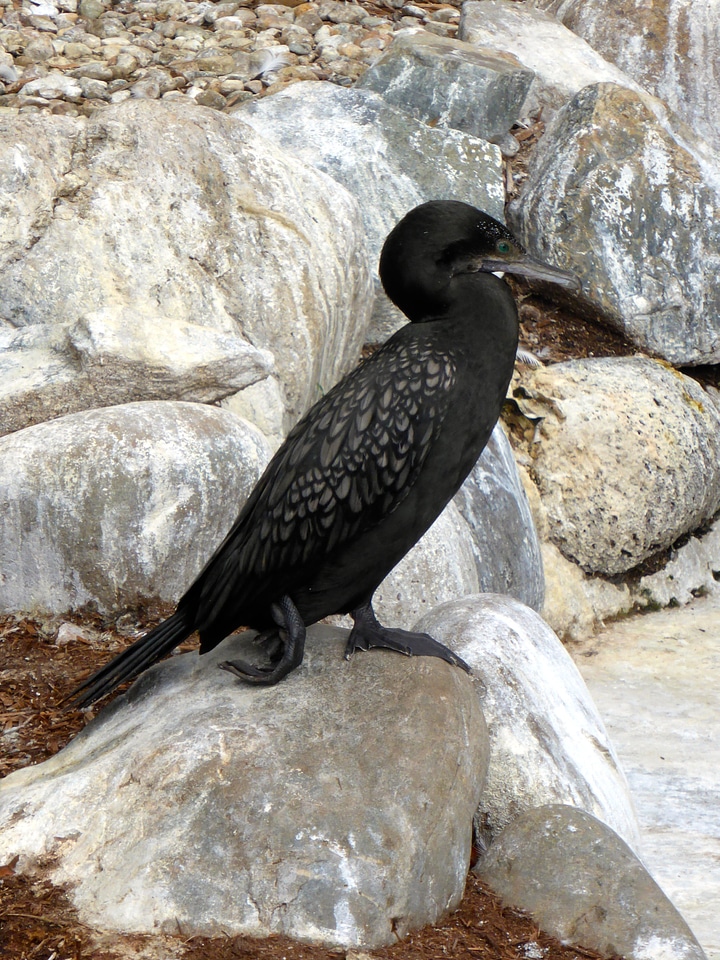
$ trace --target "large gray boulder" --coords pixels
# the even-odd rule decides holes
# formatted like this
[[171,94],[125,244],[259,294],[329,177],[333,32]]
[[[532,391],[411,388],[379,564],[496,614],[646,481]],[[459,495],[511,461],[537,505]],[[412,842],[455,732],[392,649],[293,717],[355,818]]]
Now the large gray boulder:
[[552,541],[571,559],[590,572],[611,576],[627,571],[712,517],[720,506],[720,411],[710,395],[695,381],[660,362],[640,357],[596,358],[566,362],[523,374],[520,391],[545,410],[537,444],[533,444],[533,472],[541,495]]
[[0,786],[0,863],[19,855],[18,870],[34,870],[42,860],[53,883],[65,884],[83,922],[107,930],[217,935],[240,933],[261,937],[276,933],[342,947],[386,945],[454,908],[462,896],[470,855],[472,815],[480,795],[487,759],[486,731],[472,680],[460,670],[434,658],[409,659],[383,650],[343,660],[346,632],[316,626],[310,630],[304,665],[277,687],[254,688],[217,669],[219,661],[249,654],[249,634],[231,638],[202,659],[190,653],[153,668],[55,757],[7,777]]
[[569,806],[549,805],[524,812],[506,828],[475,867],[475,871],[507,903],[528,912],[543,930],[562,941],[594,949],[605,956],[616,955],[632,960],[705,960],[705,954],[685,921],[627,844],[606,825],[587,813]]
[[651,5],[643,0],[630,0],[619,5],[609,4],[601,0],[535,0],[537,7],[553,13],[571,30],[585,40],[596,51],[666,103],[718,151],[720,144],[716,105],[720,94],[720,84],[715,66],[720,56],[720,23],[717,4],[706,0],[655,0]]
[[511,56],[494,56],[469,44],[422,31],[396,35],[392,44],[359,80],[356,87],[377,92],[389,103],[431,125],[455,128],[503,147],[508,140],[508,133],[520,115],[533,75]]
[[[195,370],[195,385],[180,382],[158,395],[155,368],[173,368],[178,358],[191,367],[214,366],[219,351],[236,358],[244,343],[247,384],[269,372],[267,350],[272,352],[285,398],[287,427],[358,358],[372,303],[370,272],[363,228],[355,200],[334,182],[268,143],[247,125],[212,110],[186,108],[169,102],[134,99],[96,112],[88,119],[25,114],[0,117],[0,182],[7,201],[0,202],[0,299],[10,331],[34,329],[26,379],[22,380],[23,343],[14,341],[19,398],[4,397],[14,412],[13,429],[66,412],[151,397],[207,399],[198,386],[203,370]],[[150,368],[145,385],[141,374],[112,378],[103,357],[115,363],[120,355]],[[237,371],[226,367],[211,394],[213,400],[238,390]],[[22,400],[34,391],[39,395],[24,423],[18,422]]]
[[[310,82],[296,83],[270,97],[243,104],[233,113],[309,167],[323,171],[354,195],[359,204],[368,241],[370,261],[374,271],[384,239],[397,221],[416,205],[430,199],[451,198],[469,203],[502,220],[504,199],[500,150],[459,130],[435,129],[392,106],[372,91]],[[406,320],[390,302],[376,283],[377,298],[369,340],[380,342]]]
[[448,645],[468,663],[483,685],[482,707],[490,735],[490,760],[486,784],[475,820],[480,834],[488,842],[523,810],[551,803],[564,803],[592,812],[634,847],[638,847],[638,827],[624,775],[600,717],[576,666],[557,637],[535,612],[509,597],[485,594],[439,606],[415,626]]
[[720,289],[716,281],[720,263],[720,221],[717,194],[702,165],[667,132],[640,95],[611,83],[586,87],[559,112],[536,148],[521,197],[510,205],[509,218],[518,235],[536,254],[574,270],[582,282],[583,292],[610,322],[643,350],[661,356],[675,365],[714,363],[720,361]]
[[178,402],[143,402],[68,415],[0,438],[0,610],[60,613],[93,601],[102,612],[124,610],[148,597],[177,602],[227,532],[270,456],[266,441],[254,427],[230,413],[209,406]]

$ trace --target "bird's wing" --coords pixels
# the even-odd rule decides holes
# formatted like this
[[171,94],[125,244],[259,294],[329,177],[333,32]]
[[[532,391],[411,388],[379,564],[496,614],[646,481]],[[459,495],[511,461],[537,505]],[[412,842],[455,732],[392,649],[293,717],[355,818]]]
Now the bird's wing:
[[295,427],[268,466],[230,532],[195,584],[200,587],[200,618],[242,590],[243,581],[254,583],[326,557],[334,548],[377,524],[399,505],[412,488],[445,417],[456,372],[454,359],[427,344],[401,344],[392,339],[324,396]]

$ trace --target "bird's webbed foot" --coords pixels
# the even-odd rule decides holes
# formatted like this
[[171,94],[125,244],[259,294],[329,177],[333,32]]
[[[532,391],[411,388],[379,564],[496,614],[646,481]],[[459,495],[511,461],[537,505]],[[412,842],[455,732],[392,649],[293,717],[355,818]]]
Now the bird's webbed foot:
[[470,666],[447,647],[426,634],[385,627],[378,622],[370,601],[350,613],[354,622],[345,650],[345,658],[349,659],[356,650],[369,650],[373,648],[383,648],[395,651],[408,656],[430,656],[442,659],[451,664],[461,668],[467,673],[471,673]]
[[285,596],[271,606],[271,613],[279,629],[260,634],[256,640],[268,650],[269,666],[260,667],[242,660],[225,661],[219,664],[220,668],[232,673],[243,681],[257,685],[271,685],[275,684],[300,665],[303,659],[306,633],[305,625],[297,609],[289,596]]

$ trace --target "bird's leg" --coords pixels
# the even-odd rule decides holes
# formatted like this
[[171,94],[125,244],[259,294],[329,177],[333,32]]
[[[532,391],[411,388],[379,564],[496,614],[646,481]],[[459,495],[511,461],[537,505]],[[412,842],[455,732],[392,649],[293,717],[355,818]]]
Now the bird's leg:
[[278,602],[271,605],[271,613],[279,629],[261,635],[258,639],[270,647],[270,667],[257,667],[242,660],[226,661],[219,664],[220,668],[232,673],[246,682],[258,685],[274,685],[302,663],[306,633],[305,625],[297,609],[289,596],[285,595]]
[[351,612],[354,623],[345,649],[345,658],[349,659],[356,650],[368,650],[372,648],[383,648],[393,650],[408,656],[430,656],[439,658],[464,670],[471,673],[469,665],[448,648],[426,634],[385,627],[378,622],[372,607],[373,602],[369,601]]

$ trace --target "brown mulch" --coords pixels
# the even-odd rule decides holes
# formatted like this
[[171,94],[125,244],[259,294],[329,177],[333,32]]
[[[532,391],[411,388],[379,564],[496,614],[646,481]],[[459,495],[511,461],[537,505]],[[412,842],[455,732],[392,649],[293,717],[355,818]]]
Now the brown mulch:
[[[61,749],[88,721],[91,713],[62,708],[60,702],[86,674],[96,669],[131,640],[138,629],[159,620],[159,610],[111,623],[89,612],[45,621],[0,616],[0,774],[4,775],[22,767],[43,761]],[[154,947],[165,960],[234,960],[241,957],[262,960],[334,960],[347,954],[274,936],[261,941],[244,937],[188,937],[179,929],[177,937],[155,937],[100,934],[81,923],[65,892],[43,879],[16,874],[14,863],[0,865],[0,956],[9,960],[112,960],[140,956],[143,948]],[[564,946],[540,931],[533,921],[519,912],[502,905],[478,879],[470,873],[461,907],[441,922],[414,933],[396,945],[366,954],[347,950],[348,960],[360,960],[363,956],[380,960],[443,960],[449,957],[483,960],[598,960],[599,955],[590,950]],[[56,642],[60,624],[76,624],[84,634],[59,647]]]

